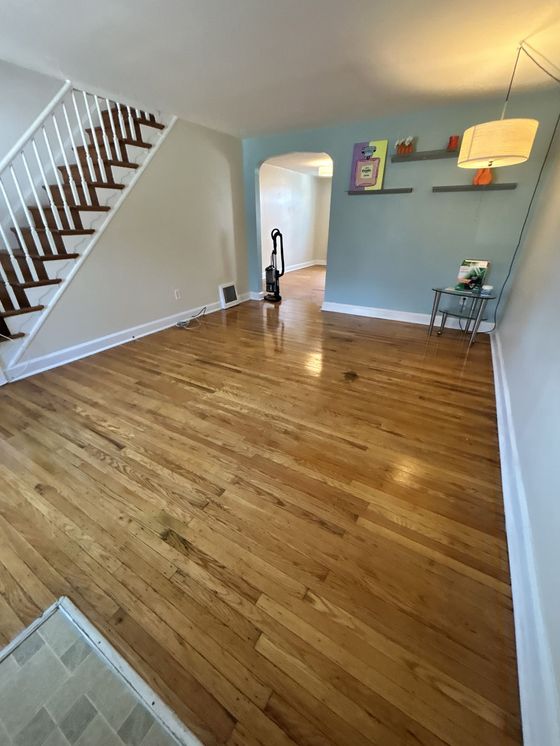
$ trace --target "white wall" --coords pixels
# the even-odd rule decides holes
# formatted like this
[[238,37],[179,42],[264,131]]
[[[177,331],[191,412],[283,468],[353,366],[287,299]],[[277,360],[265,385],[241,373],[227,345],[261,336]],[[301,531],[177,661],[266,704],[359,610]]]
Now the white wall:
[[[560,743],[559,713],[560,707],[560,403],[560,139],[557,135],[534,208],[507,306],[498,330],[502,357],[502,370],[511,409],[510,427],[513,431],[505,434],[505,445],[513,443],[513,464],[501,463],[506,480],[518,477],[505,492],[505,500],[518,500],[512,511],[514,519],[508,527],[520,534],[519,546],[510,547],[518,645],[520,649],[520,673],[528,731],[524,734],[526,746],[553,746]],[[516,589],[515,568],[521,557],[512,556],[512,549],[519,550],[528,581]],[[519,473],[515,474],[515,444],[518,452]]]
[[4,157],[59,90],[65,82],[20,67],[0,60],[0,92],[2,101],[0,119],[0,161]]
[[[178,120],[96,245],[30,345],[21,361],[28,360],[191,309],[218,301],[218,284],[237,279],[239,294],[248,291],[247,266],[243,204],[242,159],[240,139]],[[174,289],[180,290],[181,300],[175,300]]]
[[272,250],[271,231],[275,228],[279,228],[283,234],[286,263],[287,267],[326,259],[328,235],[328,222],[330,206],[331,180],[297,172],[265,163],[260,167],[259,177],[261,220],[261,246],[263,271],[270,262],[270,255]]
[[315,177],[315,224],[314,228],[315,240],[315,259],[326,261],[327,257],[328,236],[329,228],[330,210],[332,186],[332,178]]

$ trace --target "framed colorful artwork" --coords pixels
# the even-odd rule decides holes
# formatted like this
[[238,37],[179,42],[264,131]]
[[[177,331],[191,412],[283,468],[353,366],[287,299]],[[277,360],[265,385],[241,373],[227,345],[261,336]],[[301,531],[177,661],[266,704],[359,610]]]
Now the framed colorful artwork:
[[383,187],[383,183],[388,147],[388,140],[373,141],[356,143],[353,149],[352,166],[350,180],[350,191],[360,191],[381,190]]

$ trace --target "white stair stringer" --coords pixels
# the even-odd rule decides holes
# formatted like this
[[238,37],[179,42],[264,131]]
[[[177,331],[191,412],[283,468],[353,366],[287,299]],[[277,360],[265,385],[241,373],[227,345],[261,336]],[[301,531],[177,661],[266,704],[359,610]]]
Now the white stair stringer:
[[113,189],[109,187],[95,187],[100,205],[110,207],[110,211],[83,211],[80,215],[84,229],[92,228],[96,232],[86,235],[72,235],[62,237],[66,251],[79,253],[79,258],[44,262],[49,279],[62,279],[61,284],[33,288],[26,291],[31,305],[44,305],[42,310],[10,317],[4,319],[12,335],[24,331],[25,337],[0,344],[0,385],[11,380],[10,369],[14,367],[38,332],[74,277],[79,271],[85,259],[89,255],[148,164],[166,138],[176,121],[177,117],[166,118],[160,117],[161,123],[165,125],[164,130],[140,124],[143,141],[152,145],[150,149],[131,146],[126,147],[131,161],[139,164],[138,169],[129,169],[116,167],[112,169],[115,182],[126,185],[124,189]]

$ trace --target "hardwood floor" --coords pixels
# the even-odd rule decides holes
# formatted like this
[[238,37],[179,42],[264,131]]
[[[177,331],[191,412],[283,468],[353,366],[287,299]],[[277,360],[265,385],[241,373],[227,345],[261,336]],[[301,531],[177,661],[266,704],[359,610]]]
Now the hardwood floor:
[[254,745],[511,746],[521,743],[512,608],[503,516],[489,341],[483,334],[468,356],[457,332],[427,339],[426,327],[320,312],[323,270],[315,268],[285,276],[281,307],[252,302],[208,317],[190,330],[172,329],[0,389],[0,638],[4,644],[57,597],[67,594],[165,699],[205,744]]

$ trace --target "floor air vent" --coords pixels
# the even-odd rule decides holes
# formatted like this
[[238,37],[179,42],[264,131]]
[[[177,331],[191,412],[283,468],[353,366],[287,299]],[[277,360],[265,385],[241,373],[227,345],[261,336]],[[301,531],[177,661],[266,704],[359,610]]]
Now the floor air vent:
[[228,308],[239,303],[237,291],[234,283],[226,283],[219,286],[219,290],[220,300],[222,308]]

